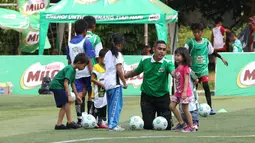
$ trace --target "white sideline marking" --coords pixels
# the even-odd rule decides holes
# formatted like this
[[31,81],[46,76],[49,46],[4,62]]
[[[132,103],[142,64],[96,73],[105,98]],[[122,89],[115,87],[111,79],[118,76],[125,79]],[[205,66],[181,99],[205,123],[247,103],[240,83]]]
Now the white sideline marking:
[[55,142],[50,142],[53,143],[72,143],[85,141],[89,141],[104,140],[108,140],[125,139],[143,139],[154,138],[152,139],[159,138],[187,138],[185,137],[192,138],[251,138],[255,137],[255,135],[246,135],[242,136],[192,136],[194,137],[190,136],[142,136],[126,137],[108,137],[102,138],[104,137],[100,138],[91,138],[83,139],[71,140]]

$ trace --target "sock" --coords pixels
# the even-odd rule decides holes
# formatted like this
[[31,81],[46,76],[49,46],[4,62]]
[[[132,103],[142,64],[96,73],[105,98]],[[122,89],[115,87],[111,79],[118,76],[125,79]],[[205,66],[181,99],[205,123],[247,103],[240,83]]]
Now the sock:
[[82,119],[81,105],[77,104],[74,106],[76,106],[76,110],[78,123],[81,123]]
[[92,101],[88,101],[87,104],[87,108],[88,114],[89,114],[93,115],[94,113],[94,108],[93,110],[94,104],[94,102]]
[[212,109],[211,96],[210,90],[208,82],[204,82],[203,85],[204,90],[206,98],[207,103]]

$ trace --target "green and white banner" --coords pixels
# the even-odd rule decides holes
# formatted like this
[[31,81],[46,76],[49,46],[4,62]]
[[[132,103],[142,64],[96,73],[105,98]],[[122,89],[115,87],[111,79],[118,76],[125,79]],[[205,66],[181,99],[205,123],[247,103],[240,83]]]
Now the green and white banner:
[[220,59],[217,60],[216,69],[216,88],[215,95],[218,96],[251,96],[255,95],[255,53],[242,53],[236,54],[232,53],[226,54],[225,53],[221,55],[229,62],[229,66],[227,68],[220,60]]
[[[0,83],[10,82],[14,85],[13,90],[13,94],[18,95],[38,95],[38,89],[40,88],[43,77],[48,76],[52,78],[62,69],[67,65],[67,60],[65,56],[0,56],[0,66],[3,68],[0,68]],[[143,74],[140,75],[133,78],[126,79],[129,86],[127,90],[123,90],[125,96],[137,96],[141,94],[140,89],[143,79]],[[125,62],[125,72],[136,68],[142,57],[143,56],[124,56]],[[172,56],[168,56],[167,59],[172,59]],[[169,80],[171,80],[171,76],[169,76]]]
[[[20,13],[28,18],[29,18],[30,21],[33,21],[38,24],[38,28],[36,29],[30,30],[32,29],[26,29],[26,30],[22,32],[22,40],[20,44],[20,47],[22,52],[31,53],[35,52],[38,48],[39,50],[39,29],[40,23],[39,25],[40,16],[41,15],[39,15],[41,11],[45,11],[47,7],[48,9],[49,4],[49,0],[18,0],[18,5]],[[46,39],[44,48],[47,49],[52,48],[47,37]]]

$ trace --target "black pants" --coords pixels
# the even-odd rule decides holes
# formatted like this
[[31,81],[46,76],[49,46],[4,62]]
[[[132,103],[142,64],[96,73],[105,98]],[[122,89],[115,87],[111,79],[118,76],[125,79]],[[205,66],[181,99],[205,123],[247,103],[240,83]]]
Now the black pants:
[[153,121],[155,118],[157,112],[157,116],[161,116],[163,117],[168,121],[168,125],[167,130],[171,130],[172,124],[172,118],[169,105],[170,105],[170,99],[169,94],[167,94],[161,97],[158,97],[150,96],[144,93],[142,93],[141,96],[141,100],[140,104],[142,113],[142,117],[144,121],[144,129],[153,129]]
[[105,106],[101,108],[97,108],[96,107],[95,112],[96,117],[94,118],[98,118],[98,125],[101,125],[103,120],[106,121],[106,116],[107,106]]

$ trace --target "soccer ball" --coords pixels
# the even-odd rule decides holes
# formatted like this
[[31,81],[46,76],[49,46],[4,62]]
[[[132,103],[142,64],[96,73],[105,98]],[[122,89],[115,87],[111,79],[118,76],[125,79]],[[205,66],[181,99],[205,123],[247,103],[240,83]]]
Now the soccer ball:
[[95,128],[95,127],[97,123],[95,118],[93,118],[95,117],[89,114],[83,116],[82,124],[84,128],[88,129]]
[[153,128],[156,130],[165,130],[167,128],[168,124],[167,120],[163,117],[160,116],[156,118],[153,120]]
[[205,103],[201,104],[200,103],[199,111],[199,115],[203,117],[207,117],[210,113],[211,109],[209,105]]
[[76,97],[74,93],[72,92],[71,91],[71,96],[75,102],[76,98]]
[[129,126],[131,130],[139,130],[143,129],[144,125],[144,122],[142,118],[138,116],[134,116],[130,118],[129,121]]

